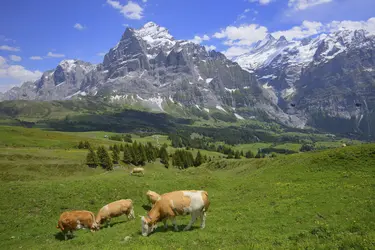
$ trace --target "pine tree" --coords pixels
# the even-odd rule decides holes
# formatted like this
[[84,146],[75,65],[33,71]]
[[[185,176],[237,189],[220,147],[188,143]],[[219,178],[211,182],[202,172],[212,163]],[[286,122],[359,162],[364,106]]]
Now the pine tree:
[[145,164],[147,160],[147,156],[146,154],[144,145],[140,143],[138,146],[139,158],[139,164],[141,165],[145,165]]
[[86,163],[88,166],[92,168],[96,168],[98,166],[99,162],[97,155],[94,150],[93,150],[90,146],[89,151],[86,158]]
[[85,149],[89,149],[91,146],[89,142],[87,141],[84,142],[84,147]]
[[114,150],[113,149],[112,145],[110,145],[109,148],[110,151]]
[[240,153],[237,149],[237,151],[235,151],[235,159],[241,159]]
[[120,148],[116,143],[113,147],[113,151],[116,151],[119,155],[120,151]]
[[139,150],[138,145],[136,141],[134,141],[131,147],[129,148],[131,148],[132,160],[132,164],[138,166],[139,164],[140,159],[140,155],[138,150],[138,148]]
[[124,151],[124,147],[123,144],[120,144],[119,148],[121,152],[122,151],[123,152]]
[[130,147],[127,143],[124,148],[123,159],[123,161],[127,164],[128,164],[132,163],[133,159],[132,160],[131,145]]
[[201,165],[203,162],[203,158],[199,150],[198,152],[195,159],[194,166],[196,166],[196,167]]
[[247,150],[245,157],[248,158],[254,158],[254,154],[250,149],[248,152]]
[[81,141],[79,142],[77,147],[79,148],[77,149],[83,149],[84,147],[84,143]]
[[118,163],[120,159],[119,155],[119,151],[115,150],[113,150],[112,153],[112,159],[114,164],[118,164]]
[[103,152],[102,167],[107,170],[113,170],[113,164],[109,154],[107,150],[103,147]]
[[240,152],[240,154],[243,158],[244,155],[244,151],[242,150]]
[[163,148],[160,148],[159,154],[160,162],[163,164],[168,164],[169,166],[169,158],[168,153],[166,149],[166,147],[161,147]]
[[101,146],[99,148],[98,146],[97,155],[99,160],[99,164],[105,169],[108,170],[112,170],[113,168],[113,164],[109,154],[108,155],[108,151],[104,148],[106,147]]

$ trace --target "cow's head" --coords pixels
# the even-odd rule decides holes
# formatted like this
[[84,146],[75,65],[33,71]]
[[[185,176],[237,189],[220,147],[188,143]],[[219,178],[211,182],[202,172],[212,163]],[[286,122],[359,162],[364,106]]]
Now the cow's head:
[[100,228],[100,224],[99,224],[96,222],[94,222],[91,227],[92,228],[90,228],[92,232],[94,231],[98,231]]
[[157,227],[156,224],[152,224],[151,220],[147,218],[147,219],[143,216],[141,216],[142,233],[143,236],[147,236],[153,232]]

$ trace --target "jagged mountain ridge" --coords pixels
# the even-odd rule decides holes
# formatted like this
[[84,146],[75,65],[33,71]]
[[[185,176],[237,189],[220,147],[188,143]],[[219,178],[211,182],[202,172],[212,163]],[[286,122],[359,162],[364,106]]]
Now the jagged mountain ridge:
[[287,113],[308,119],[308,125],[317,126],[333,132],[338,131],[342,132],[355,131],[370,135],[375,133],[374,119],[375,95],[375,36],[364,30],[341,30],[330,34],[321,34],[315,37],[310,37],[297,41],[287,41],[283,36],[277,40],[269,35],[263,41],[259,41],[250,52],[232,59],[245,69],[256,74],[258,80],[262,83],[263,87],[277,96],[277,103]]
[[96,65],[77,60],[64,60],[53,70],[45,72],[39,81],[25,83],[20,87],[12,89],[4,94],[3,99],[10,100],[16,99],[39,100],[59,100],[88,95],[93,96],[110,96],[111,102],[126,103],[137,103],[163,112],[165,103],[174,103],[178,105],[192,107],[208,112],[213,109],[235,114],[238,119],[257,116],[259,114],[266,114],[271,118],[291,126],[304,127],[304,121],[296,118],[292,115],[287,115],[276,105],[274,95],[263,89],[257,81],[254,75],[244,70],[237,64],[229,60],[221,53],[214,51],[208,51],[202,46],[186,41],[176,40],[169,34],[168,30],[150,22],[138,30],[127,28],[123,34],[119,43],[108,52],[104,57],[103,63]]

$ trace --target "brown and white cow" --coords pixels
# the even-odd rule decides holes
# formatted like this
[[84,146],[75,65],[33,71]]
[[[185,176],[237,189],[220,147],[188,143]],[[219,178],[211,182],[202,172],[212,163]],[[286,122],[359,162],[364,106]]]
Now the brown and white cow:
[[156,202],[156,201],[160,199],[160,195],[157,193],[153,191],[149,190],[148,191],[146,194],[149,201],[153,206]]
[[122,215],[126,215],[128,219],[135,219],[133,207],[133,203],[131,199],[123,199],[121,200],[115,201],[104,206],[100,209],[96,217],[96,222],[99,226],[105,222],[108,226],[111,219],[111,218],[118,217]]
[[147,236],[155,230],[157,222],[163,221],[165,227],[167,230],[167,220],[170,219],[174,226],[175,231],[179,231],[176,222],[176,216],[191,214],[191,219],[188,225],[184,229],[184,231],[189,230],[195,222],[198,217],[200,217],[201,223],[201,229],[205,228],[206,215],[206,211],[208,210],[210,203],[207,192],[202,190],[201,191],[191,190],[181,191],[176,191],[164,194],[160,198],[154,205],[147,215],[141,217],[142,231],[142,236]]
[[144,168],[140,167],[136,167],[132,169],[130,173],[130,175],[134,174],[135,173],[142,173],[140,174],[144,175]]
[[60,216],[57,227],[59,229],[63,232],[65,240],[67,240],[67,234],[69,231],[72,236],[73,236],[73,231],[84,228],[88,228],[92,232],[99,229],[99,225],[96,223],[94,214],[92,212],[84,210],[77,210],[73,211],[69,211],[63,212]]

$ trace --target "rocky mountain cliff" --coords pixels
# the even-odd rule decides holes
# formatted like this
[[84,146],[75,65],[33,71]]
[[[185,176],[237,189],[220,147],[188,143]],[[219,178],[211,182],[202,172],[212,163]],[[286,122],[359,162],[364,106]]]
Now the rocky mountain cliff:
[[158,111],[167,112],[168,106],[173,105],[198,109],[201,113],[220,112],[233,115],[238,119],[257,118],[276,120],[290,126],[303,127],[305,122],[294,115],[287,115],[277,106],[275,95],[264,89],[259,83],[254,75],[241,68],[238,64],[229,60],[221,53],[214,51],[207,51],[205,47],[186,41],[176,40],[169,34],[168,30],[150,22],[138,30],[127,28],[116,46],[111,49],[104,57],[103,63],[96,65],[77,60],[64,60],[53,70],[45,72],[39,81],[25,83],[20,87],[14,88],[4,94],[2,100],[22,99],[31,100],[55,100],[68,99],[80,96],[88,96],[109,97],[110,101],[115,102],[141,105]]
[[256,74],[257,78],[268,91],[275,93],[278,105],[288,114],[294,114],[301,118],[309,119],[307,124],[334,132],[357,132],[365,134],[369,137],[375,133],[375,117],[374,113],[375,105],[375,36],[363,30],[344,30],[329,34],[323,34],[298,41],[287,41],[284,36],[277,39],[269,35],[263,41],[259,41],[249,53],[232,59],[237,62],[245,69]]

